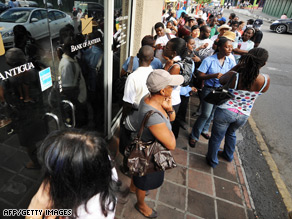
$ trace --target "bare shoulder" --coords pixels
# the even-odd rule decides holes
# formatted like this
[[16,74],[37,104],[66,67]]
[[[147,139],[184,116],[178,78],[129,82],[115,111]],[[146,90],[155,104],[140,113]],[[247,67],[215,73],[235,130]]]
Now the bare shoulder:
[[175,63],[174,65],[171,65],[173,66],[169,69],[169,73],[173,75],[179,74],[180,72],[180,65]]
[[266,85],[264,89],[263,88],[262,93],[266,92],[269,88],[270,84],[270,79],[269,75],[265,74],[260,74],[260,75],[263,79],[263,84],[261,85],[264,85],[266,79]]

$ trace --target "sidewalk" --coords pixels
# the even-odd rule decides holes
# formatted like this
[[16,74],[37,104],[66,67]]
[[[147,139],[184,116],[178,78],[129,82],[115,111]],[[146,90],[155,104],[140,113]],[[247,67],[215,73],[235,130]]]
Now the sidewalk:
[[[177,147],[173,154],[178,165],[175,169],[166,171],[164,184],[159,189],[150,191],[150,195],[146,199],[147,203],[156,210],[158,211],[158,219],[168,218],[175,219],[193,219],[204,218],[219,219],[223,218],[228,219],[241,219],[254,218],[252,203],[249,194],[245,176],[241,164],[238,152],[236,152],[234,162],[228,163],[219,158],[220,163],[214,170],[207,165],[205,159],[208,144],[207,140],[201,138],[195,149],[188,147],[188,135],[191,129],[190,127],[188,131],[180,129],[180,135],[177,141]],[[0,146],[0,218],[2,218],[2,211],[7,208],[26,209],[32,197],[36,192],[41,182],[41,170],[28,170],[23,165],[29,161],[25,148],[20,145],[17,135],[14,135]],[[119,200],[116,211],[116,219],[139,219],[145,218],[133,208],[137,197],[133,194],[129,194],[125,200]],[[197,110],[198,104],[198,99],[196,95],[190,99],[188,122],[192,126],[197,118],[190,115]],[[130,179],[119,172],[119,177],[123,184],[123,188],[129,187],[130,183]],[[117,171],[122,159],[119,153],[116,158]]]
[[254,9],[239,9],[233,8],[235,9],[230,9],[232,10],[237,14],[241,14],[252,17],[256,19],[263,19],[261,20],[265,21],[269,23],[273,23],[276,19],[277,20],[281,18],[271,16],[262,12],[262,8]]
[[[206,164],[205,156],[209,142],[202,137],[198,143],[195,149],[188,147],[188,135],[192,128],[187,131],[180,128],[180,135],[177,141],[177,147],[173,153],[173,155],[179,167],[166,171],[164,183],[159,189],[150,191],[150,195],[145,199],[149,206],[157,210],[159,219],[167,219],[171,218],[176,219],[214,218],[237,219],[254,218],[252,207],[252,202],[249,195],[247,183],[237,150],[233,162],[229,163],[219,158],[220,163],[214,170]],[[134,207],[137,197],[133,194],[129,194],[127,202],[119,200],[116,212],[116,219],[140,219],[144,218]],[[192,126],[197,118],[190,115],[197,110],[198,105],[198,99],[196,96],[191,98],[188,122]],[[118,172],[119,176],[125,187],[129,187],[130,183],[130,178],[126,177],[122,173]],[[117,163],[121,163],[121,157],[118,157]]]

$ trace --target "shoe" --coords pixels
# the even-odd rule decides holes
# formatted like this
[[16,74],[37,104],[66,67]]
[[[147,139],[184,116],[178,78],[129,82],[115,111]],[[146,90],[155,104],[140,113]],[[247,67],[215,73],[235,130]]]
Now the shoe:
[[0,128],[2,128],[10,124],[12,121],[10,118],[3,118],[5,119],[1,119],[0,122]]
[[151,215],[147,216],[142,213],[139,208],[137,204],[137,202],[134,206],[137,211],[145,217],[148,218],[155,218],[159,215],[157,213],[153,208],[152,211]]
[[204,138],[208,140],[209,138],[210,140],[210,135],[207,133],[201,133],[201,134]]
[[211,163],[207,157],[206,156],[206,161],[209,166],[213,167]]
[[223,151],[218,151],[217,155],[218,153],[218,157],[219,156],[225,160],[229,162],[233,161],[229,159],[228,159],[224,153]]
[[195,148],[197,141],[193,139],[190,137],[189,138],[189,146],[193,148]]

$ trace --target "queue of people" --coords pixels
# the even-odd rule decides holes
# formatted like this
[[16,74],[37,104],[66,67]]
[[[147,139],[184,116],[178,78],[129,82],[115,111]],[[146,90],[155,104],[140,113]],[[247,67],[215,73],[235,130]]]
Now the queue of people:
[[[183,9],[177,12],[170,10],[168,16],[163,14],[163,22],[159,22],[154,25],[156,36],[145,36],[141,43],[141,47],[137,56],[127,58],[118,77],[127,76],[123,90],[123,111],[120,127],[120,135],[119,150],[124,157],[123,164],[120,168],[123,173],[131,177],[130,192],[135,193],[138,200],[133,207],[141,214],[148,218],[155,218],[160,214],[146,204],[145,197],[150,190],[159,188],[163,184],[164,178],[164,171],[155,171],[142,176],[132,175],[127,166],[127,157],[125,151],[132,141],[143,123],[145,117],[149,111],[154,111],[148,120],[141,135],[141,141],[146,142],[158,141],[168,150],[175,150],[179,128],[188,129],[186,122],[186,110],[189,103],[189,97],[196,92],[199,96],[201,112],[192,128],[189,138],[189,146],[194,148],[199,140],[200,135],[209,140],[206,158],[206,164],[214,168],[218,165],[218,155],[231,163],[236,143],[235,131],[244,125],[248,118],[257,97],[268,90],[270,82],[269,76],[260,73],[260,69],[265,65],[268,59],[268,52],[262,48],[258,48],[262,35],[257,32],[259,22],[253,23],[257,29],[250,27],[237,28],[245,22],[238,22],[235,14],[231,14],[226,25],[226,18],[213,15],[205,16],[205,20],[189,17]],[[40,188],[30,203],[29,209],[45,209],[49,208],[64,209],[72,209],[74,217],[81,218],[114,218],[117,195],[121,192],[119,187],[120,183],[103,140],[92,133],[73,129],[69,130],[54,132],[47,137],[40,148],[39,155],[45,171],[43,182]],[[68,46],[84,40],[74,33],[74,28],[66,26],[60,58],[59,73],[65,91],[64,95],[77,105],[77,110],[86,110],[82,104],[89,97],[93,108],[97,103],[102,104],[103,100],[99,98],[100,89],[98,82],[102,77],[103,73],[96,74],[96,68],[103,54],[99,43],[80,53],[70,51]],[[207,102],[204,98],[213,90],[229,82],[231,83],[229,91],[235,96],[219,106]],[[79,85],[78,94],[72,91],[73,86]],[[224,149],[220,151],[220,144],[225,136]],[[98,31],[92,37],[102,37]],[[209,130],[213,120],[211,136]],[[99,123],[99,118],[97,114],[95,120]]]

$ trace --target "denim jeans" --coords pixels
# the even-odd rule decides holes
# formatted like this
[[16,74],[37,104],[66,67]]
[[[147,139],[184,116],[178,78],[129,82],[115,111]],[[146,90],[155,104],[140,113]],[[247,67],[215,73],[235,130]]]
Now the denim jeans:
[[213,118],[214,112],[217,106],[213,104],[211,104],[203,100],[213,89],[214,88],[208,88],[204,87],[202,90],[201,97],[201,113],[199,117],[197,119],[192,129],[191,136],[191,138],[198,141],[199,138],[202,132],[206,134],[209,130],[210,125],[211,121]]
[[217,108],[215,112],[212,129],[211,137],[209,141],[208,147],[207,160],[210,165],[214,168],[218,164],[218,160],[217,156],[220,146],[221,142],[225,135],[224,151],[223,149],[222,155],[226,160],[231,161],[233,160],[233,154],[235,150],[236,138],[235,131],[239,128],[245,124],[249,116],[233,112],[227,109]]

